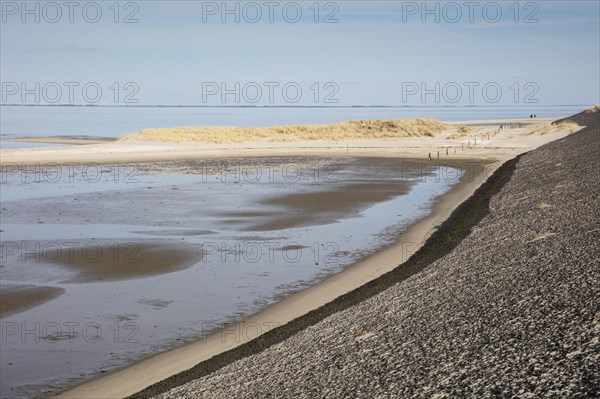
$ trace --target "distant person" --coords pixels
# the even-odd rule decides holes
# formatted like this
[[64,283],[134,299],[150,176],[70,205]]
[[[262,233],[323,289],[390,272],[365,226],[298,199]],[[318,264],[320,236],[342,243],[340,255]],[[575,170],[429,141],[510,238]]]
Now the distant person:
[[534,114],[534,118],[537,118],[537,116],[538,115]]
[[531,120],[533,118],[533,114],[531,114],[530,117]]

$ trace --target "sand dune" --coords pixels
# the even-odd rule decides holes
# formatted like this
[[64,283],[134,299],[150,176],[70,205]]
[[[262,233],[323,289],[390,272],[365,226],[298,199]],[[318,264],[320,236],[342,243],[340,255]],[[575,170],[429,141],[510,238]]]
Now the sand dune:
[[[151,130],[124,136],[116,141],[101,144],[11,149],[0,149],[1,163],[9,174],[16,167],[54,163],[102,164],[239,157],[243,158],[277,156],[357,156],[398,157],[423,159],[466,160],[505,160],[554,140],[562,138],[581,128],[566,125],[551,129],[552,118],[532,120],[528,119],[471,121],[445,124],[437,121],[418,119],[385,121],[381,120],[345,122],[331,125],[297,126],[252,129],[232,128],[195,127]],[[548,134],[529,134],[536,129],[546,129]]]
[[321,125],[300,125],[280,126],[261,128],[221,127],[202,126],[153,129],[147,129],[127,137],[139,140],[180,142],[185,141],[196,141],[210,143],[236,143],[261,140],[286,142],[304,140],[334,140],[363,139],[417,137],[433,137],[445,130],[459,128],[431,119],[398,119],[396,120],[359,120]]

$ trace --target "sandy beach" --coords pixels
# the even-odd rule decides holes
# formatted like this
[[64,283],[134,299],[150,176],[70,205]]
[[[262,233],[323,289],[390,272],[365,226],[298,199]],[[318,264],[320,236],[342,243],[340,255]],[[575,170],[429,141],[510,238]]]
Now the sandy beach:
[[[2,164],[5,169],[28,165],[58,163],[92,163],[103,164],[217,158],[239,158],[277,156],[361,156],[430,159],[459,160],[505,160],[568,134],[573,130],[553,131],[543,135],[528,134],[538,127],[549,126],[555,118],[546,118],[535,121],[527,119],[474,121],[460,123],[455,125],[484,126],[457,138],[452,138],[453,132],[449,131],[434,137],[411,137],[396,139],[369,139],[332,141],[322,140],[301,140],[289,142],[260,141],[240,143],[161,142],[141,140],[134,135],[112,142],[73,147],[62,147],[11,149],[2,149]],[[511,123],[520,127],[500,130],[499,126],[507,126]]]
[[[228,328],[238,330],[248,326],[270,326],[262,329],[261,334],[276,326],[282,325],[394,269],[416,251],[448,216],[506,161],[549,142],[566,137],[580,128],[551,129],[544,134],[530,134],[536,129],[549,127],[553,119],[535,121],[525,120],[464,121],[461,125],[480,126],[467,134],[451,138],[453,131],[443,132],[436,137],[331,141],[318,140],[268,143],[260,142],[223,144],[150,142],[126,138],[109,143],[67,147],[12,149],[2,150],[2,166],[5,172],[13,172],[21,168],[45,164],[94,163],[102,164],[226,158],[284,157],[295,156],[383,157],[432,164],[458,165],[468,171],[458,184],[436,201],[430,214],[413,224],[390,246],[378,252],[313,286],[297,293]],[[109,374],[64,393],[60,397],[82,398],[103,397],[124,397],[137,392],[152,384],[190,368],[202,361],[241,345],[257,335],[240,335],[234,339],[223,339],[223,331],[216,331],[205,339],[158,354],[124,369]],[[390,189],[383,183],[371,195],[376,197],[354,198],[353,201],[368,203],[376,199],[401,193]],[[298,223],[296,216],[253,227],[267,229]],[[335,196],[325,195],[320,199],[334,212],[343,212],[345,208],[336,206]],[[287,203],[306,204],[311,200],[298,195],[281,200]],[[353,192],[357,187],[343,187],[342,191]]]
[[201,2],[2,2],[0,135],[0,398],[142,399],[253,398],[529,398],[600,397],[598,234],[600,91],[600,1],[504,2],[475,2]]

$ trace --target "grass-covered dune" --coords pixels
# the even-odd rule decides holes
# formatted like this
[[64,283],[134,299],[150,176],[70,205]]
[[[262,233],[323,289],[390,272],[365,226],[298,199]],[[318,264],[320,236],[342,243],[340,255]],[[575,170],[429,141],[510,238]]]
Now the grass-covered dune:
[[572,123],[576,124],[580,126],[594,126],[600,123],[600,104],[589,107],[580,113],[574,115],[554,122],[553,125],[559,125],[565,123]]
[[531,131],[529,134],[538,135],[543,135],[554,132],[560,131],[567,130],[571,133],[575,131],[575,129],[580,126],[576,123],[568,121],[564,121],[557,124],[547,125],[542,126]]
[[254,128],[207,126],[177,127],[173,128],[147,129],[124,137],[147,141],[161,141],[178,142],[189,141],[213,143],[235,143],[253,141],[271,141],[286,142],[304,140],[331,140],[368,139],[416,137],[434,137],[444,131],[456,131],[460,126],[446,124],[432,119],[398,119],[394,120],[357,120],[330,124],[316,125],[297,125]]

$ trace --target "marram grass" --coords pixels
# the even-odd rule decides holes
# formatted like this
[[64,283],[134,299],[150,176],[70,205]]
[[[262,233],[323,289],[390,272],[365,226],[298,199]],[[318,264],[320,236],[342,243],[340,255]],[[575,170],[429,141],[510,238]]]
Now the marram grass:
[[599,112],[600,110],[600,104],[598,104],[593,106],[592,106],[586,109],[585,111],[586,113],[590,113]]
[[188,141],[212,143],[234,143],[258,141],[286,142],[304,140],[325,140],[336,141],[354,139],[389,139],[411,137],[434,137],[444,131],[461,129],[461,126],[450,125],[431,119],[398,119],[394,120],[360,120],[320,125],[297,125],[256,128],[198,126],[152,129],[147,129],[124,137],[147,141],[188,142]]
[[578,123],[568,122],[562,122],[557,125],[545,125],[541,127],[537,128],[533,130],[528,134],[533,135],[543,135],[547,134],[551,132],[556,132],[565,130],[569,130],[570,133],[573,133],[575,129],[579,127]]

